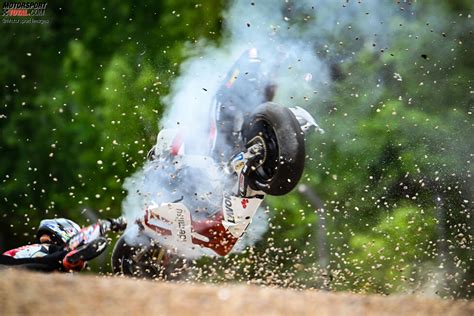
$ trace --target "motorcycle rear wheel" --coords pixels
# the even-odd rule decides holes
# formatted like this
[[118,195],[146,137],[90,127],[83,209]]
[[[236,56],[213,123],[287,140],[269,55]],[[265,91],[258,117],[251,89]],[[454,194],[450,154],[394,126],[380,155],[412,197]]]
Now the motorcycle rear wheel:
[[153,243],[149,245],[140,245],[134,246],[127,243],[124,236],[121,236],[114,247],[112,255],[112,269],[114,274],[124,275],[133,277],[153,279],[174,280],[180,279],[185,275],[187,261],[183,258],[169,254],[165,248]]

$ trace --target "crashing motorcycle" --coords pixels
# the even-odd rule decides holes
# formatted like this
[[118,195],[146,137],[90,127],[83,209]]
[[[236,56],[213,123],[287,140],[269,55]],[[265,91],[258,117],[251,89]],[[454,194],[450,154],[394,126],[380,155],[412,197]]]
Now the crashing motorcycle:
[[[117,241],[112,256],[113,273],[139,277],[178,279],[186,273],[190,258],[197,253],[212,256],[224,256],[230,253],[238,241],[243,236],[266,195],[280,196],[289,193],[298,183],[303,173],[305,158],[305,134],[312,130],[321,130],[311,115],[301,107],[287,108],[271,102],[273,86],[262,77],[261,70],[254,66],[260,62],[255,51],[251,49],[238,60],[214,98],[209,129],[209,146],[203,151],[194,152],[192,144],[186,144],[186,133],[179,130],[163,130],[158,134],[157,143],[148,155],[150,160],[144,173],[166,178],[166,186],[160,189],[166,197],[175,196],[176,200],[162,201],[158,198],[150,198],[142,215],[136,218],[134,225]],[[213,191],[197,195],[200,185],[199,180],[195,180],[190,184],[187,179],[200,179],[213,185]],[[236,68],[249,74],[245,79],[235,79]]]

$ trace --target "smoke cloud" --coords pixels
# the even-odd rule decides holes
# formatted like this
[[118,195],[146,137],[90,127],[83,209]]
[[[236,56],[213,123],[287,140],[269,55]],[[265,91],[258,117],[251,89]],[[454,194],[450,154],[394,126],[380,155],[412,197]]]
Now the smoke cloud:
[[[187,145],[194,152],[205,154],[208,147],[208,137],[211,111],[214,97],[233,63],[250,48],[256,48],[264,71],[276,90],[274,101],[285,106],[302,106],[318,118],[318,103],[327,94],[330,80],[331,65],[341,63],[350,58],[361,46],[372,45],[376,49],[388,46],[389,40],[388,18],[401,11],[397,5],[382,4],[378,1],[359,2],[351,1],[258,1],[233,1],[223,15],[224,26],[222,42],[217,46],[204,40],[195,44],[187,44],[187,50],[191,52],[189,57],[181,66],[180,76],[172,84],[171,93],[162,99],[168,109],[159,124],[162,129],[180,129],[185,131]],[[227,177],[208,161],[199,172],[186,174],[185,179],[177,179],[165,162],[146,162],[142,169],[126,180],[124,187],[129,193],[123,204],[123,213],[131,223],[143,214],[150,203],[172,202],[182,198],[195,217],[205,217],[220,210],[223,190],[232,190]],[[241,243],[236,247],[237,251],[261,238],[267,228],[267,215],[260,210]],[[198,248],[193,250],[179,249],[180,253],[190,257],[213,254]],[[132,226],[126,235],[135,242],[144,242],[136,235],[136,227]],[[167,240],[158,240],[171,249],[177,246],[167,244]],[[404,14],[411,15],[407,9]]]

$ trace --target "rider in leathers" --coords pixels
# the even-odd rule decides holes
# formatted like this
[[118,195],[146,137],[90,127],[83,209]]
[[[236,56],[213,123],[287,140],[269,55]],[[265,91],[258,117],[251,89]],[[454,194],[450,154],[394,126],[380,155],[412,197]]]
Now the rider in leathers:
[[0,266],[7,266],[47,272],[54,271],[80,271],[86,266],[86,262],[98,256],[104,251],[107,242],[104,236],[110,230],[116,231],[123,230],[126,224],[122,219],[99,220],[99,222],[81,229],[76,223],[68,219],[60,218],[56,219],[46,219],[41,222],[36,235],[35,244],[28,245],[20,247],[7,251],[0,255]]

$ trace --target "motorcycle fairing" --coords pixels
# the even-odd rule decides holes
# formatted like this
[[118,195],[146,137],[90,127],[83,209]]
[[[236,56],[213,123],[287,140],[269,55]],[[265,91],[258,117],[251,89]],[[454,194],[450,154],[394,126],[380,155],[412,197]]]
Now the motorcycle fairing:
[[16,259],[27,258],[34,258],[46,256],[49,252],[49,244],[31,244],[33,245],[28,245],[6,251],[3,255],[10,256]]
[[223,224],[226,229],[234,236],[238,238],[242,236],[249,224],[251,223],[252,219],[261,203],[263,199],[256,197],[251,198],[245,197],[239,197],[224,193],[223,210],[224,219]]
[[251,222],[254,215],[261,203],[263,199],[259,197],[254,197],[250,198],[246,197],[242,198],[225,194],[221,211],[204,220],[197,220],[193,219],[189,210],[183,203],[162,203],[161,205],[153,204],[146,210],[144,217],[138,220],[142,225],[144,232],[151,238],[158,235],[175,247],[178,253],[182,249],[198,246],[209,249],[222,256],[228,254]]

